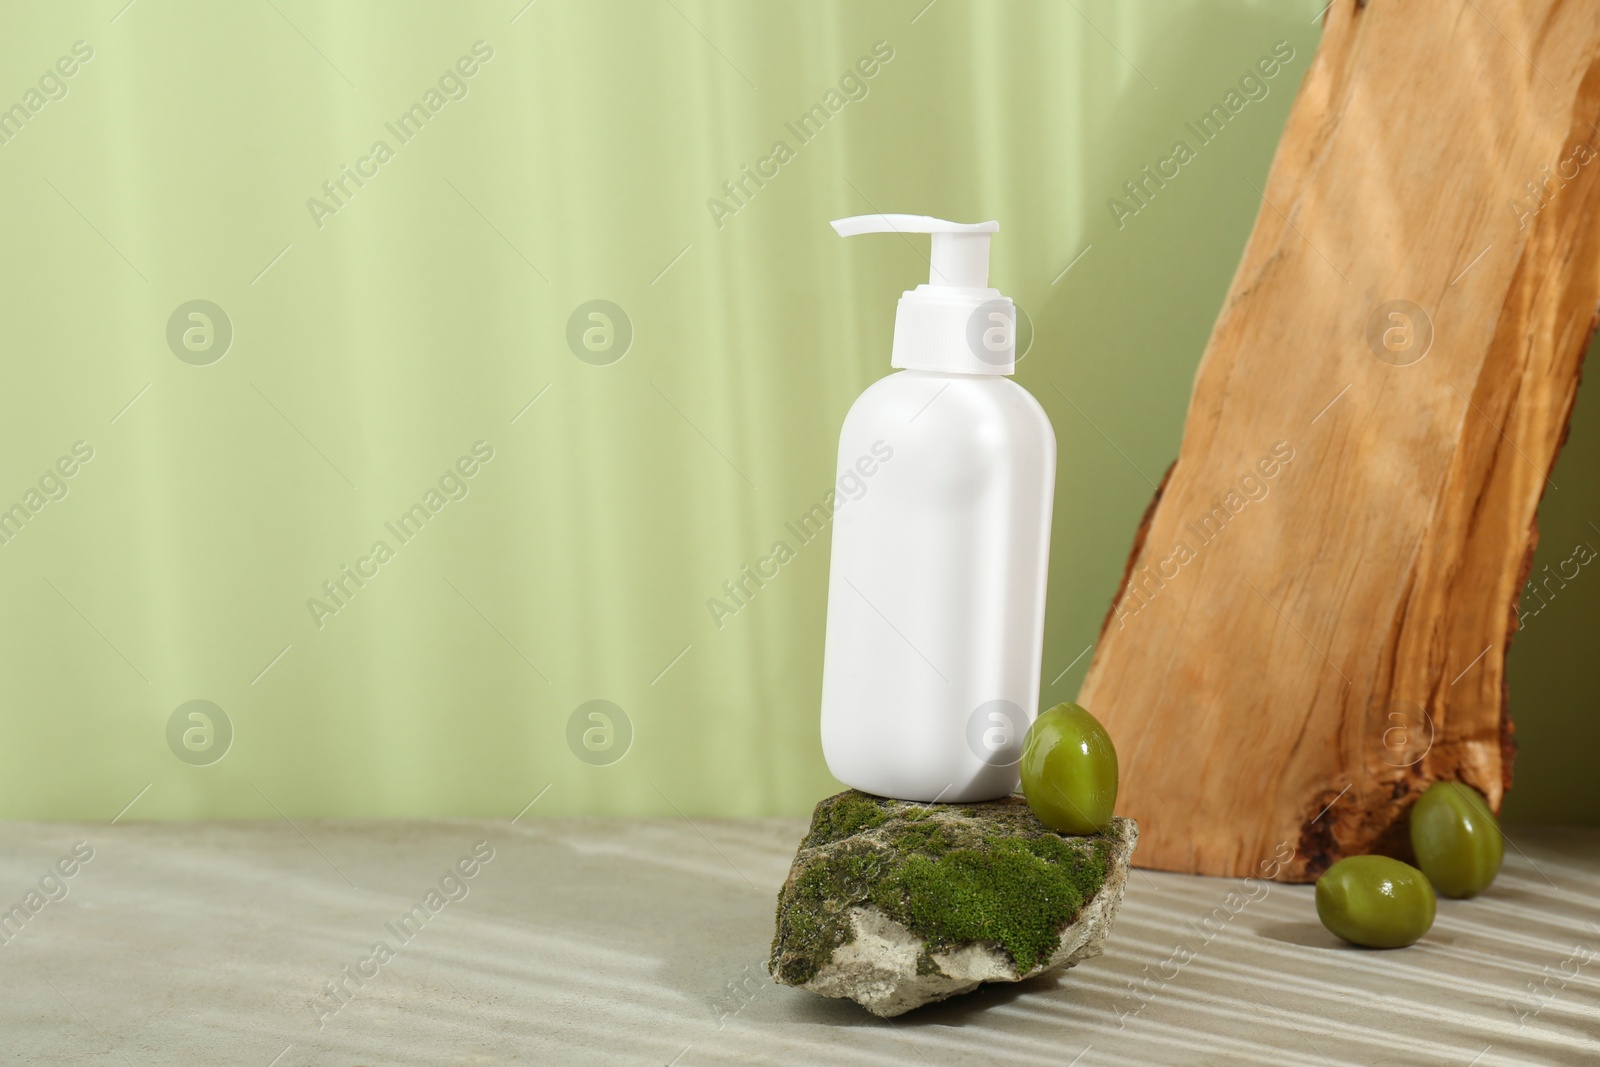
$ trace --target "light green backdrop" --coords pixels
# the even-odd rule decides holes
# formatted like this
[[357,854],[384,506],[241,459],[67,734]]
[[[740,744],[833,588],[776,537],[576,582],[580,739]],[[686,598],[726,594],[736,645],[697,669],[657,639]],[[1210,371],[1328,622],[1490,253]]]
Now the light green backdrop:
[[[110,0],[8,8],[0,41],[0,106],[23,105],[0,148],[5,224],[0,506],[41,504],[1,548],[0,817],[31,818],[517,815],[591,814],[797,815],[833,788],[816,729],[828,540],[815,540],[720,627],[706,605],[829,489],[838,424],[856,394],[887,371],[894,301],[927,271],[920,251],[892,237],[839,241],[825,221],[877,209],[1000,221],[993,281],[1031,313],[1037,337],[1017,376],[1048,408],[1061,446],[1043,699],[1072,698],[1141,511],[1178,442],[1193,370],[1257,209],[1256,191],[1317,38],[1320,1],[744,3],[672,0],[324,4],[305,0]],[[1585,573],[1519,637],[1512,686],[1526,753],[1513,810],[1532,818],[1600,817],[1585,762],[1597,739],[1584,657],[1599,631],[1600,580]],[[1175,179],[1119,226],[1106,204],[1282,40],[1295,57]],[[1541,563],[1593,537],[1596,412],[1580,413]],[[567,738],[574,709],[597,698],[622,708],[634,736],[619,762],[584,762]],[[176,708],[197,699],[220,707],[234,735],[221,760],[202,734],[168,733]],[[568,319],[593,299],[623,309],[607,353],[568,344]],[[789,149],[776,174],[735,201],[722,190],[781,142]],[[445,477],[437,513],[406,542],[386,528]],[[341,604],[321,592],[346,564],[372,575]],[[807,142],[786,127],[817,104],[838,109]],[[57,482],[45,473],[79,441],[93,456]],[[459,481],[446,476],[475,443],[493,456]],[[421,102],[421,130],[388,129]],[[846,78],[877,47],[872,78]],[[393,558],[362,563],[381,539]],[[196,299],[222,310],[189,319]]]

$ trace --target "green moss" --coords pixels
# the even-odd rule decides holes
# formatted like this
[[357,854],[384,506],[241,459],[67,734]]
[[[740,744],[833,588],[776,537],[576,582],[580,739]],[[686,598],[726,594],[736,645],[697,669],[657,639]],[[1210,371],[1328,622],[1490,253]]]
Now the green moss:
[[1001,839],[987,848],[953,850],[936,859],[916,854],[905,862],[894,878],[875,887],[871,898],[882,910],[939,947],[970,941],[994,941],[1011,955],[1019,972],[1027,972],[1045,961],[1059,944],[1059,933],[1103,881],[1105,866],[1103,856],[1073,854],[1059,863],[1043,858],[1027,843]]
[[793,872],[779,899],[778,926],[772,953],[773,974],[790,985],[808,982],[838,947],[853,938],[850,909],[871,903],[929,943],[918,964],[920,974],[938,970],[932,953],[971,941],[993,942],[1010,955],[1020,973],[1044,963],[1059,945],[1060,932],[1103,885],[1118,827],[1090,837],[1063,836],[1042,826],[1019,798],[978,805],[921,806],[849,791],[819,803]]
[[866,829],[880,826],[890,815],[875,798],[861,792],[849,791],[830,798],[818,804],[814,812],[809,833],[801,845],[802,849],[816,847],[846,838]]

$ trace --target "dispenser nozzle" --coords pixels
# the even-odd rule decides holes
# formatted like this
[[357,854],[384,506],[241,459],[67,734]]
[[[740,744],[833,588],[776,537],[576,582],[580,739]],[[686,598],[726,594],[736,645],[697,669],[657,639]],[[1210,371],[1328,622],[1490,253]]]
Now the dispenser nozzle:
[[869,233],[927,233],[931,235],[931,247],[929,285],[983,290],[988,287],[988,276],[990,235],[998,231],[998,221],[964,224],[921,215],[899,214],[868,214],[837,220],[830,223],[839,235],[846,237]]

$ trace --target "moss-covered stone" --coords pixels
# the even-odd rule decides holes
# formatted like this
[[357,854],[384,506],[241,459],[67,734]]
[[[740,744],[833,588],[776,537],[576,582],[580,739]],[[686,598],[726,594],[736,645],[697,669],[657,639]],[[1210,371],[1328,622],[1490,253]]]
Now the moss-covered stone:
[[914,965],[917,975],[939,974],[937,954],[973,943],[994,944],[1008,956],[1019,976],[1044,964],[1061,945],[1061,933],[1104,885],[1114,851],[1125,865],[1131,824],[1121,819],[1099,835],[1075,837],[1058,834],[1041,824],[1020,797],[973,805],[922,805],[876,797],[851,790],[820,802],[779,900],[770,968],[777,981],[801,986],[811,981],[841,947],[854,940],[853,915],[871,906],[926,942]]

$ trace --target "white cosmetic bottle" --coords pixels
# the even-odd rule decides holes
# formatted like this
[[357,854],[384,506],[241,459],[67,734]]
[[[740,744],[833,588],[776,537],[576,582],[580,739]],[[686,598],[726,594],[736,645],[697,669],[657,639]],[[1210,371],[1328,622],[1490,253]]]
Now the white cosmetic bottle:
[[[988,283],[989,241],[998,223],[959,224],[913,215],[868,215],[833,222],[840,236],[885,232],[931,234],[930,282],[904,293],[898,304],[891,363],[899,371],[875,382],[855,401],[842,426],[838,463],[841,504],[834,519],[821,714],[822,748],[831,773],[847,785],[878,795],[920,802],[975,802],[1016,792],[1022,742],[1037,712],[1056,455],[1054,431],[1038,400],[1014,382],[1015,307]],[[855,499],[842,491],[847,485],[862,487]]]

